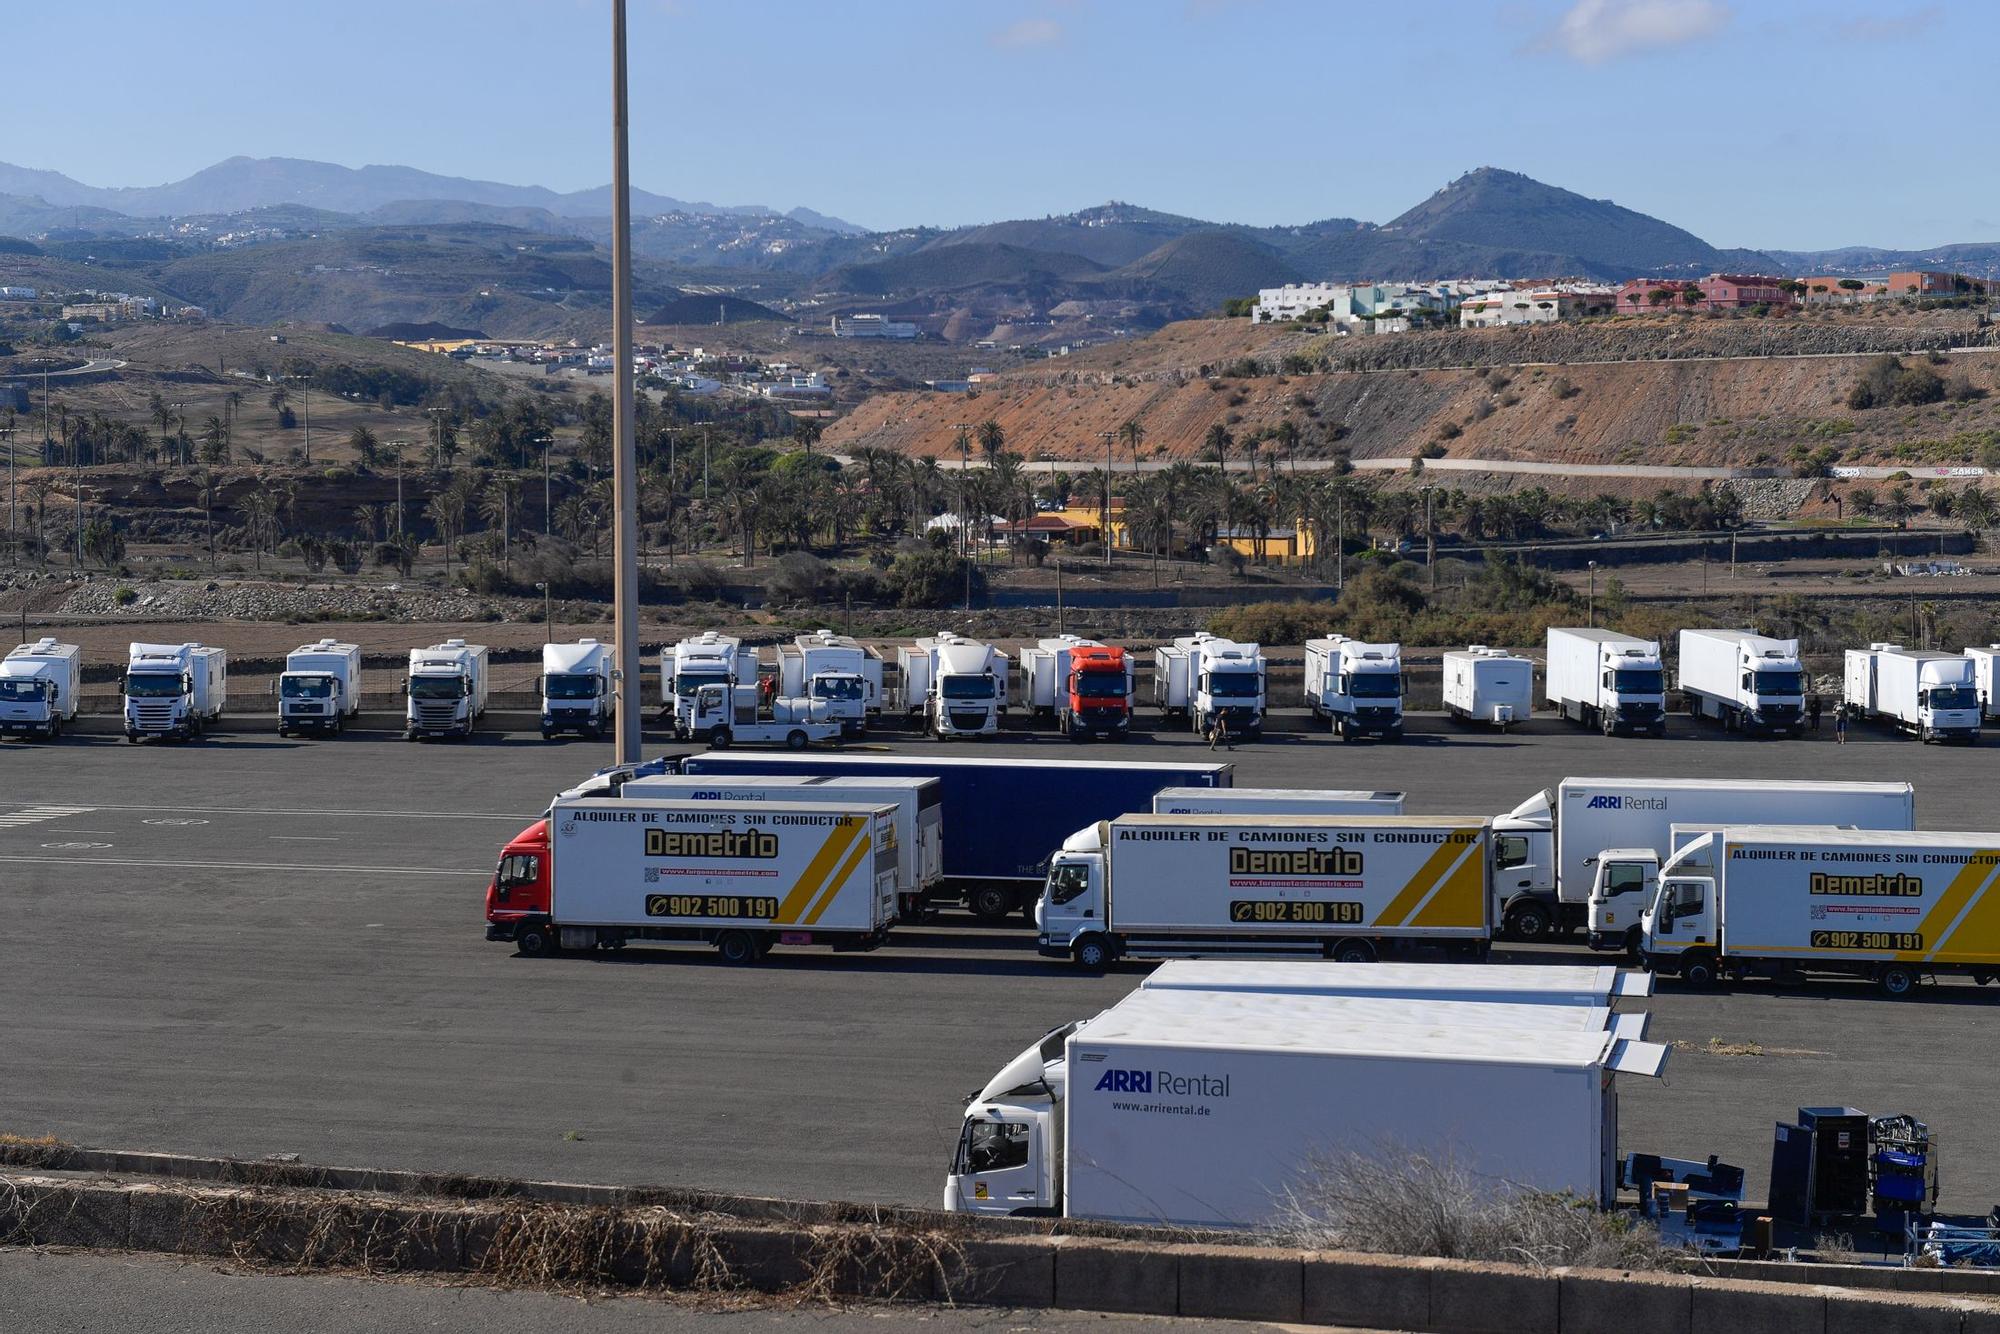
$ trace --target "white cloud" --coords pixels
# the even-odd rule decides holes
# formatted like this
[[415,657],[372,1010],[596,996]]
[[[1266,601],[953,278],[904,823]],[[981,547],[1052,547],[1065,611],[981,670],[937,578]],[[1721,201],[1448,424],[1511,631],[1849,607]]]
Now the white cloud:
[[1685,44],[1713,34],[1729,23],[1730,11],[1720,0],[1577,0],[1535,48],[1558,51],[1584,63],[1597,64],[1626,55]]
[[1059,42],[1065,34],[1062,25],[1053,20],[1045,18],[1027,18],[989,34],[989,43],[998,48],[1015,50],[1050,46]]

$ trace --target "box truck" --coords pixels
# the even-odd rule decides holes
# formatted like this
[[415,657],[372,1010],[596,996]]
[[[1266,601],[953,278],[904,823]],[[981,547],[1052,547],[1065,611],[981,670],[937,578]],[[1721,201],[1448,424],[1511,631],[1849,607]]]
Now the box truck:
[[[855,754],[792,755],[709,751],[672,760],[681,772],[709,776],[783,773],[937,778],[942,786],[943,821],[950,832],[944,855],[943,901],[961,903],[986,922],[1000,922],[1018,910],[1032,910],[1042,888],[1049,855],[1082,821],[1146,810],[1156,792],[1174,786],[1229,787],[1234,768],[1226,764]],[[584,787],[614,786],[617,770]]]
[[1446,1156],[1502,1189],[1570,1194],[1607,1207],[1615,1201],[1618,1172],[1615,1073],[1656,1076],[1664,1069],[1667,1048],[1591,1026],[1576,1007],[1141,988],[1097,1017],[1056,1029],[1003,1068],[966,1106],[942,1201],[948,1211],[1059,1217],[1190,1227],[1269,1228],[1292,1191],[1326,1188],[1314,1175],[1342,1151]]
[[82,682],[80,649],[76,645],[61,643],[50,636],[14,647],[0,663],[0,736],[17,735],[55,739],[78,712]]
[[1995,662],[2000,659],[2000,644],[1982,646],[1969,646],[1964,649],[1965,655],[1972,661],[1974,668],[1974,685],[1978,696],[1982,714],[1982,720],[2000,718],[2000,696],[1996,695]]
[[123,683],[125,733],[130,743],[147,736],[185,740],[200,735],[219,718],[226,702],[227,662],[225,650],[190,642],[177,645],[131,643],[128,650],[128,669]]
[[662,707],[671,728],[677,735],[687,735],[696,690],[705,685],[758,685],[756,652],[746,649],[737,638],[709,631],[660,650]]
[[659,775],[634,779],[622,785],[619,796],[624,799],[742,803],[764,801],[795,802],[852,802],[869,806],[886,805],[895,808],[899,856],[897,893],[900,917],[908,921],[921,915],[923,905],[934,897],[943,875],[944,828],[941,783],[935,778],[808,775],[736,776]]
[[903,712],[921,717],[924,729],[939,739],[996,735],[1008,701],[1008,659],[991,646],[946,632],[897,648]]
[[1679,634],[1678,684],[1691,717],[1716,719],[1728,730],[1763,736],[1802,736],[1806,726],[1806,678],[1800,662],[1798,641],[1773,639],[1742,630],[1684,629]]
[[1983,725],[1982,708],[1977,682],[1977,664],[1971,656],[1938,651],[1909,650],[1893,644],[1879,643],[1845,653],[1843,708],[1851,719],[1884,723],[1910,733],[1925,742],[1954,741],[1975,745]]
[[1442,664],[1442,699],[1446,712],[1459,720],[1493,725],[1504,731],[1511,724],[1525,721],[1531,717],[1533,696],[1533,669],[1530,660],[1496,648],[1474,645],[1465,650],[1445,652]]
[[544,643],[539,691],[541,697],[540,732],[545,741],[568,731],[587,739],[598,739],[610,727],[613,707],[612,659],[609,647],[592,638],[582,638],[573,643]]
[[1332,731],[1348,742],[1364,737],[1396,741],[1403,735],[1402,680],[1400,644],[1368,644],[1339,634],[1326,638],[1305,641],[1304,696],[1316,719],[1327,721]]
[[1658,891],[1643,918],[1643,951],[1649,966],[1700,986],[1731,976],[1796,980],[1812,973],[1868,977],[1890,996],[1908,996],[1926,976],[1961,973],[1984,985],[2000,975],[2000,833],[1894,831],[1755,824],[1729,826],[1694,840],[1661,869]]
[[1544,694],[1548,707],[1562,717],[1599,730],[1605,735],[1645,733],[1656,738],[1665,735],[1665,685],[1659,644],[1606,630],[1552,627],[1547,631]]
[[1495,964],[1462,963],[1447,965],[1387,961],[1363,965],[1324,961],[1207,959],[1166,961],[1140,982],[1141,988],[1355,996],[1569,1006],[1607,1009],[1620,1000],[1652,996],[1653,974],[1605,965]]
[[883,707],[883,661],[874,649],[855,639],[825,629],[796,637],[792,644],[777,646],[777,695],[813,701],[815,717],[840,723],[845,736],[856,738],[866,735],[868,715],[880,713]]
[[564,800],[504,847],[486,898],[487,939],[513,943],[525,954],[545,956],[567,950],[618,948],[637,940],[712,944],[727,963],[754,963],[777,945],[829,944],[838,950],[873,949],[884,941],[896,914],[898,843],[892,806],[818,802],[627,801],[620,799]]
[[1101,821],[1072,834],[1053,857],[1036,915],[1039,953],[1096,969],[1122,957],[1168,958],[1229,953],[1306,953],[1347,961],[1368,961],[1415,944],[1443,945],[1457,957],[1482,957],[1491,935],[1492,889],[1488,821],[1445,817],[1185,815],[1141,814]]
[[280,736],[309,731],[337,736],[360,710],[362,653],[357,645],[324,638],[314,643],[303,645],[288,654],[278,682],[279,706],[278,732]]
[[431,736],[470,737],[487,708],[490,680],[488,647],[453,638],[425,649],[411,650],[406,688],[405,740],[412,741]]
[[1162,789],[1154,795],[1150,812],[1161,815],[1200,814],[1242,814],[1343,815],[1354,814],[1403,815],[1405,794],[1398,792],[1354,790],[1217,787],[1174,787]]
[[1909,783],[1784,780],[1617,778],[1572,778],[1531,798],[1493,822],[1500,935],[1532,942],[1587,925],[1594,949],[1630,949],[1640,910],[1650,901],[1660,865],[1672,851],[1672,827],[1746,820],[1900,829],[1914,828],[1914,791]]
[[1219,718],[1226,718],[1229,731],[1237,736],[1256,735],[1262,731],[1266,706],[1266,661],[1255,643],[1239,643],[1204,632],[1178,639],[1155,649],[1153,672],[1155,703],[1166,715],[1189,717],[1193,731],[1206,734]]
[[1136,661],[1125,649],[1070,635],[1044,639],[1020,652],[1021,699],[1037,716],[1053,718],[1058,731],[1074,740],[1123,736],[1130,731]]

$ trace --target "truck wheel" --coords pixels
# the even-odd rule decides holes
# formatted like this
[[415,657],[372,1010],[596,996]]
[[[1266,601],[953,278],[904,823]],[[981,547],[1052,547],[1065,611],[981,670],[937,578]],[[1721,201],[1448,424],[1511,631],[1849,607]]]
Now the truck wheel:
[[1554,931],[1553,915],[1545,905],[1532,900],[1515,903],[1507,908],[1503,920],[1503,932],[1511,939],[1526,943],[1536,943],[1546,940]]
[[968,901],[968,905],[976,918],[985,923],[1002,924],[1017,906],[1015,894],[1008,888],[988,885],[974,890]]
[[1081,937],[1072,947],[1072,957],[1074,962],[1083,968],[1095,971],[1105,968],[1112,961],[1113,953],[1108,939],[1101,934],[1091,933]]
[[552,957],[560,952],[559,936],[556,928],[550,923],[531,923],[517,929],[516,942],[519,952],[525,956],[540,958]]
[[1896,999],[1906,998],[1916,991],[1920,980],[1916,970],[1906,965],[1892,964],[1881,969],[1876,978],[1877,984],[1884,995]]
[[1679,969],[1679,977],[1690,988],[1707,989],[1713,987],[1719,978],[1715,958],[1705,951],[1692,951],[1683,957]]
[[796,751],[805,749],[809,741],[807,734],[803,730],[793,729],[786,735],[786,745],[788,749]]
[[708,745],[715,749],[727,749],[731,743],[732,738],[730,730],[725,727],[718,727],[711,730],[708,737]]
[[1369,941],[1358,939],[1346,939],[1338,942],[1333,946],[1330,957],[1333,961],[1345,963],[1369,963],[1376,962],[1378,958],[1377,951]]
[[715,942],[719,955],[724,963],[732,965],[746,965],[756,962],[759,957],[757,942],[748,931],[733,930],[720,933]]

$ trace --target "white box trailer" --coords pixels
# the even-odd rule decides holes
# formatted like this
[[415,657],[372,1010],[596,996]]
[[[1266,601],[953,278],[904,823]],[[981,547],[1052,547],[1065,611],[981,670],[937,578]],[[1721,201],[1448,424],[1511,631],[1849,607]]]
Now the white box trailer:
[[829,720],[841,722],[845,736],[857,737],[865,734],[868,715],[883,711],[884,664],[877,651],[855,639],[825,629],[796,637],[792,644],[777,646],[778,694],[791,698],[809,699]]
[[1227,719],[1229,728],[1237,737],[1260,735],[1265,722],[1267,662],[1256,643],[1238,643],[1203,631],[1155,648],[1153,671],[1155,704],[1168,716],[1187,716],[1193,731],[1207,733],[1219,717]]
[[2000,692],[1996,692],[1996,661],[2000,661],[2000,644],[1982,646],[1967,646],[1963,652],[1974,664],[1974,686],[1979,698],[1983,719],[2000,718]]
[[1419,942],[1441,945],[1463,957],[1482,957],[1490,937],[1492,891],[1488,821],[1447,817],[1371,816],[1127,815],[1087,827],[1071,837],[1052,859],[1044,893],[1036,908],[1039,953],[1096,968],[1122,956],[1168,958],[1236,952],[1310,954],[1362,962]]
[[1654,994],[1652,974],[1608,965],[1462,963],[1446,965],[1386,961],[1361,965],[1329,961],[1202,959],[1164,961],[1140,983],[1141,988],[1361,996],[1395,999],[1551,1005],[1606,1009],[1622,999],[1646,998]]
[[47,637],[15,647],[0,664],[0,735],[18,735],[55,739],[78,712],[82,682],[80,648]]
[[896,813],[899,915],[906,920],[920,916],[923,902],[939,888],[943,874],[944,835],[942,783],[936,778],[777,774],[739,777],[688,775],[657,775],[629,779],[619,790],[623,799],[740,803],[759,802],[842,802],[894,806]]
[[1718,720],[1726,729],[1762,736],[1803,736],[1806,726],[1806,683],[1797,640],[1774,639],[1743,630],[1711,629],[1683,629],[1679,636],[1678,683],[1691,717]]
[[1656,738],[1665,735],[1665,683],[1659,643],[1607,630],[1551,627],[1547,634],[1543,692],[1549,708],[1564,718],[1599,730],[1605,735],[1645,733]]
[[227,699],[227,655],[224,649],[191,642],[175,645],[136,643],[129,644],[127,673],[124,682],[125,730],[128,741],[137,742],[145,735],[186,740],[199,735],[220,718]]
[[1494,648],[1475,644],[1467,649],[1443,654],[1442,677],[1442,700],[1447,713],[1460,720],[1494,725],[1504,731],[1509,725],[1530,719],[1533,705],[1533,666],[1528,659]]
[[1661,870],[1659,890],[1643,919],[1643,950],[1650,966],[1701,986],[1726,976],[1795,978],[1815,972],[1869,977],[1891,996],[1906,996],[1929,974],[1964,974],[1983,985],[2000,975],[2000,833],[1863,830],[1812,826],[1732,825],[1692,842]]
[[1348,743],[1362,737],[1399,741],[1404,729],[1401,645],[1393,643],[1370,644],[1342,635],[1307,640],[1304,646],[1303,695],[1315,718],[1327,721],[1332,731]]
[[1035,1213],[1082,1219],[1198,1227],[1256,1228],[1277,1222],[1289,1191],[1312,1188],[1314,1173],[1341,1153],[1450,1155],[1464,1167],[1513,1190],[1565,1192],[1608,1206],[1615,1199],[1618,1161],[1615,1072],[1658,1075],[1667,1049],[1592,1026],[1597,1014],[1588,1008],[1143,988],[1093,1019],[1058,1030],[1017,1058],[968,1104],[943,1200],[947,1210],[992,1214]]
[[1152,814],[1185,814],[1400,815],[1404,813],[1405,793],[1384,791],[1313,789],[1169,787],[1154,794],[1151,807]]
[[278,735],[310,731],[336,736],[360,710],[362,653],[357,645],[325,638],[302,646],[288,654],[278,683],[279,703]]
[[1864,649],[1845,652],[1843,708],[1851,718],[1888,724],[1926,742],[1955,741],[1975,745],[1983,725],[1983,711],[1977,687],[1977,663],[1968,655],[1926,650],[1909,650],[1893,644],[1875,643]]

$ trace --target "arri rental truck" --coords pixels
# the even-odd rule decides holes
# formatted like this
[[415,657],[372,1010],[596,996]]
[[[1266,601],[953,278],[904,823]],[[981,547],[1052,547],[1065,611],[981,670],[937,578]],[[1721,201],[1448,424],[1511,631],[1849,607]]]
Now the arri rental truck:
[[583,638],[573,643],[545,643],[542,652],[540,733],[546,741],[569,731],[588,739],[598,739],[610,726],[613,706],[612,661],[609,647],[592,638]]
[[1036,911],[1039,953],[1096,969],[1122,957],[1206,956],[1230,952],[1310,954],[1350,962],[1369,961],[1414,943],[1442,945],[1459,957],[1482,957],[1491,937],[1492,884],[1487,821],[1442,817],[1140,814],[1099,822],[1072,834],[1050,863],[1046,889]]
[[362,653],[358,646],[328,638],[298,647],[288,655],[278,683],[279,702],[278,735],[309,732],[338,736],[360,709]]
[[922,716],[924,729],[939,739],[996,735],[1008,701],[1008,659],[991,646],[947,632],[898,648],[897,657],[904,712]]
[[1964,974],[1984,985],[2000,975],[2000,833],[1881,831],[1788,826],[1729,825],[1690,841],[1661,871],[1658,892],[1644,919],[1644,954],[1650,966],[1701,986],[1723,977],[1769,976],[1785,981],[1821,972],[1869,978],[1890,996],[1908,996],[1927,975]]
[[1445,652],[1442,661],[1442,702],[1447,713],[1460,721],[1490,724],[1504,731],[1509,725],[1530,719],[1533,700],[1533,670],[1531,661],[1496,648],[1474,645],[1465,650]]
[[1054,718],[1058,731],[1074,740],[1123,737],[1130,729],[1134,690],[1134,658],[1124,649],[1065,634],[1022,649],[1019,656],[1023,701],[1037,716]]
[[1400,644],[1367,644],[1339,634],[1328,638],[1305,641],[1304,696],[1316,719],[1328,721],[1333,732],[1348,742],[1367,737],[1385,740],[1400,740],[1404,730]]
[[777,695],[811,701],[813,718],[840,723],[843,735],[855,739],[866,734],[869,715],[880,713],[883,707],[883,661],[875,651],[852,638],[824,630],[796,637],[791,645],[779,645],[777,651]]
[[510,942],[529,955],[622,946],[634,941],[689,941],[710,944],[730,963],[754,963],[777,945],[831,944],[836,949],[872,949],[882,943],[897,913],[897,844],[894,807],[812,802],[669,802],[587,799],[562,802],[505,846],[486,898],[487,939]]
[[1975,660],[1971,656],[1924,650],[1912,651],[1893,644],[1875,643],[1864,649],[1845,652],[1844,707],[1851,718],[1885,723],[1913,734],[1927,744],[1938,741],[1959,741],[1969,745],[1977,742],[1983,723]]
[[1679,637],[1679,686],[1692,717],[1716,719],[1728,730],[1764,736],[1802,736],[1806,726],[1805,681],[1797,640],[1778,640],[1739,630],[1683,629]]
[[488,647],[470,644],[456,637],[425,649],[412,650],[409,657],[405,738],[410,741],[433,736],[469,737],[486,710],[490,683]]
[[0,736],[15,735],[53,739],[60,736],[66,724],[77,715],[81,685],[80,648],[47,637],[15,647],[0,664]]
[[222,714],[227,695],[227,660],[225,650],[193,643],[175,645],[133,643],[129,646],[128,667],[123,686],[126,737],[132,743],[146,736],[186,740],[199,735]]
[[1208,733],[1219,719],[1226,719],[1229,731],[1238,736],[1261,734],[1266,706],[1266,661],[1257,644],[1236,642],[1203,632],[1156,648],[1153,667],[1155,703],[1168,716],[1187,716],[1195,732]]
[[1624,949],[1634,945],[1639,912],[1650,902],[1660,866],[1673,851],[1674,826],[1704,826],[1746,820],[1900,829],[1915,827],[1914,792],[1909,783],[1785,780],[1573,778],[1540,793],[1494,821],[1496,884],[1501,935],[1532,942],[1587,924],[1593,948]]
[[1394,1144],[1410,1154],[1444,1156],[1499,1189],[1561,1193],[1607,1207],[1616,1199],[1618,1155],[1615,1073],[1657,1076],[1668,1051],[1607,1027],[1608,1010],[1563,1004],[1489,1003],[1432,998],[1140,987],[1107,1012],[1056,1029],[1014,1059],[968,1102],[942,1199],[946,1210],[1199,1227],[1258,1228],[1277,1223],[1288,1193],[1326,1190],[1324,1175],[1344,1149],[1366,1155]]
[[1544,693],[1549,708],[1562,717],[1599,730],[1605,735],[1645,733],[1656,738],[1665,735],[1665,683],[1659,644],[1606,630],[1551,627],[1547,633]]

